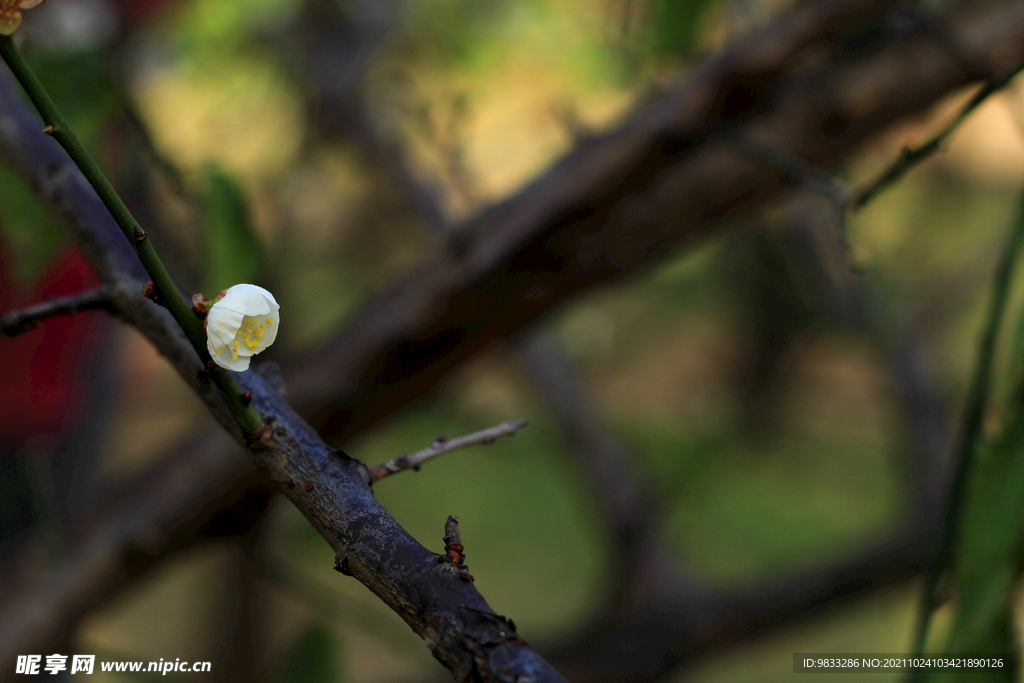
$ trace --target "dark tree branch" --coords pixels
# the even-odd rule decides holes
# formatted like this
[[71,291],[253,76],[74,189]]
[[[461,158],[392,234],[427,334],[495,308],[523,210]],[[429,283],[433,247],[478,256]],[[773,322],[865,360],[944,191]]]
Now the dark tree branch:
[[368,469],[370,482],[374,483],[390,475],[410,469],[418,471],[423,464],[430,460],[446,453],[479,444],[490,445],[503,436],[512,436],[519,430],[527,426],[527,420],[510,420],[493,427],[449,440],[442,436],[436,438],[429,447],[408,455],[402,455]]
[[55,316],[97,310],[113,312],[109,287],[101,285],[92,289],[71,295],[51,298],[45,302],[7,313],[0,317],[0,332],[9,337],[14,337],[35,328],[39,321]]
[[490,608],[471,583],[444,571],[437,554],[428,551],[399,526],[373,497],[366,466],[327,446],[256,371],[234,375],[241,391],[251,394],[251,405],[263,419],[263,426],[246,435],[206,376],[203,365],[172,316],[142,295],[141,265],[111,217],[77,169],[44,133],[7,81],[0,92],[0,139],[6,158],[26,176],[30,186],[56,207],[104,282],[110,286],[113,308],[151,341],[209,408],[223,428],[250,452],[262,473],[298,507],[337,553],[337,570],[360,580],[407,622],[458,681],[560,681],[564,680]]
[[[753,48],[728,53],[697,73],[687,88],[654,104],[618,133],[587,142],[526,190],[464,227],[448,241],[448,251],[377,301],[357,319],[325,358],[291,385],[297,403],[312,414],[333,399],[342,407],[337,415],[321,412],[317,420],[332,423],[331,433],[351,436],[430,390],[452,368],[584,288],[630,272],[670,252],[672,246],[718,229],[729,218],[758,209],[785,187],[785,178],[730,154],[687,144],[683,132],[702,129],[700,122],[730,121],[728,106],[747,92],[758,114],[745,132],[827,169],[841,162],[863,141],[899,118],[918,112],[950,90],[973,80],[976,75],[916,34],[888,40],[869,55],[796,66],[791,58],[816,40],[850,26],[886,3],[822,3],[806,3]],[[100,214],[76,177],[39,150],[39,141],[16,125],[0,127],[4,158],[79,230],[87,230]],[[1013,0],[991,0],[972,4],[946,15],[952,31],[995,68],[1007,68],[1019,61],[1024,43],[1024,7]],[[42,589],[35,594],[49,610],[69,617],[50,623],[64,626],[127,582],[116,561],[98,573],[74,574],[74,565],[61,564],[47,579],[62,575],[68,586],[61,601]],[[232,484],[250,468],[228,454],[211,473],[210,483],[180,491],[175,506],[148,531],[170,538],[217,493],[236,491]],[[127,245],[121,236],[95,229],[85,248],[104,273],[131,273],[138,268],[122,257]],[[118,539],[102,546],[118,561],[125,556],[125,523],[118,518],[105,527]],[[35,621],[14,617],[3,620],[6,635],[24,636]],[[178,456],[174,466],[187,473],[202,462],[198,448]],[[0,116],[6,123],[18,98],[7,91],[0,99]],[[169,343],[161,348],[177,366],[181,349]],[[48,634],[40,628],[31,642],[46,642]],[[132,507],[120,510],[131,521]],[[415,351],[405,363],[402,351]],[[194,375],[185,379],[198,388]]]
[[[685,86],[648,106],[618,131],[584,142],[520,193],[491,208],[446,236],[442,252],[365,307],[312,367],[297,370],[290,385],[308,400],[299,407],[329,439],[361,430],[429,392],[459,363],[495,343],[508,338],[577,293],[636,271],[761,208],[793,185],[790,176],[703,141],[733,131],[821,169],[834,169],[870,138],[892,123],[920,111],[950,91],[980,78],[936,45],[931,36],[915,33],[887,39],[866,55],[796,60],[793,56],[879,10],[884,3],[806,3],[767,32],[700,68]],[[1024,8],[1010,0],[986,0],[965,5],[944,16],[951,32],[995,69],[1010,70],[1024,53]]]

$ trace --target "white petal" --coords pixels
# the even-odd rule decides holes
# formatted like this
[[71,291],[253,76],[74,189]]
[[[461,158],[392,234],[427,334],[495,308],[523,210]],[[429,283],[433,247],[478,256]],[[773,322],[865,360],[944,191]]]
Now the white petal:
[[231,287],[225,292],[225,296],[213,306],[219,306],[248,315],[256,316],[268,314],[272,311],[280,308],[272,294],[263,288],[249,284],[240,284]]
[[222,306],[218,303],[213,305],[207,315],[206,328],[209,341],[215,349],[226,345],[230,347],[242,323],[245,314]]
[[[234,353],[236,353],[240,356],[250,357],[254,355],[259,352],[258,350],[250,349],[244,344],[240,344],[237,348],[234,349]],[[229,347],[223,351],[226,352],[232,349],[230,345]]]
[[265,324],[264,330],[264,335],[260,340],[260,344],[256,347],[255,352],[257,353],[261,352],[269,346],[275,341],[280,325],[280,316],[278,311],[274,310],[265,317],[271,320],[271,323],[265,323],[265,319],[261,318],[260,322]]
[[212,344],[208,339],[208,349],[213,360],[216,364],[227,369],[235,371],[246,371],[249,367],[250,361],[250,357],[239,353],[237,359],[233,359],[230,347],[222,350],[218,354]]

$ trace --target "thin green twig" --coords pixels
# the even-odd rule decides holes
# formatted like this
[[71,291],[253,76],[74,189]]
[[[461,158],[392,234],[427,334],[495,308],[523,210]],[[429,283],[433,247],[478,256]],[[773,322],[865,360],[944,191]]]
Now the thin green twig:
[[1024,60],[1001,77],[992,79],[980,89],[952,120],[930,140],[921,146],[905,148],[900,158],[855,196],[851,205],[853,209],[859,209],[868,203],[880,192],[900,179],[915,166],[939,150],[945,139],[957,129],[968,117],[972,112],[992,95],[1006,86],[1024,67]]
[[[156,252],[147,234],[133,217],[99,167],[71,130],[53,101],[18,49],[11,36],[0,36],[0,53],[42,117],[48,133],[62,146],[97,193],[136,252],[153,283],[161,304],[169,311],[184,332],[204,364],[212,362],[206,346],[206,336],[202,323],[179,291]],[[261,416],[250,406],[243,405],[239,388],[229,373],[215,364],[210,374],[229,408],[245,431],[251,433],[262,424]]]
[[956,447],[955,471],[950,487],[938,545],[926,579],[914,643],[914,653],[921,654],[925,648],[931,616],[937,604],[939,584],[952,558],[969,477],[988,399],[997,336],[1003,320],[1014,270],[1024,239],[1024,195],[1022,195],[1019,213],[993,277],[992,296],[971,383]]

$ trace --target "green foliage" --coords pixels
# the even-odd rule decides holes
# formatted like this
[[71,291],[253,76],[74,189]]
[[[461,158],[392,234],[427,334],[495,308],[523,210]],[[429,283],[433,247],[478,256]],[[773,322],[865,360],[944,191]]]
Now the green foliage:
[[[108,130],[111,118],[119,109],[119,99],[108,75],[107,68],[100,54],[94,51],[86,51],[54,55],[29,56],[32,68],[81,142],[95,154],[100,146],[104,132]],[[97,159],[102,166],[106,160],[97,155]]]
[[0,167],[0,232],[6,253],[8,266],[17,282],[25,287],[36,280],[62,243],[63,236],[59,226],[43,208],[22,181],[10,170]]
[[297,641],[281,665],[275,678],[275,683],[338,683],[344,680],[338,647],[332,631],[322,624],[312,623]]
[[1024,544],[1024,458],[1024,411],[1018,411],[1005,432],[996,442],[981,448],[966,507],[954,581],[957,595],[957,614],[947,648],[949,652],[1003,653],[1015,650],[1010,626],[1012,589],[1020,570],[1020,557]]
[[[972,468],[963,470],[968,475],[967,490],[957,545],[957,558],[952,580],[956,596],[956,615],[946,648],[948,653],[977,653],[981,654],[1016,653],[1017,649],[1013,626],[1014,587],[1021,573],[1024,556],[1024,407],[1019,401],[1010,407],[1010,414],[1000,434],[989,442],[975,441]],[[949,671],[933,674],[930,681],[1011,681],[1016,679],[1017,660],[1015,655],[1012,665],[998,669]],[[1015,231],[1004,258],[1016,259],[1024,229],[1024,202],[1022,202]],[[1003,287],[1008,288],[1011,271],[1007,266]]]
[[710,4],[710,0],[652,0],[653,24],[651,34],[653,53],[659,57],[677,58],[687,56],[692,50],[696,38],[699,20],[705,8]]
[[266,261],[259,241],[253,230],[245,194],[239,183],[226,171],[214,163],[208,163],[204,171],[205,189],[201,204],[206,266],[203,293],[212,298],[216,292],[238,283],[252,283],[266,273]]
[[270,31],[288,20],[289,16],[297,10],[300,3],[295,0],[236,0],[232,2],[201,2],[183,3],[172,21],[172,39],[179,52],[182,63],[195,70],[202,71],[210,67],[210,61],[222,60],[224,56],[241,50],[253,44],[253,34]]

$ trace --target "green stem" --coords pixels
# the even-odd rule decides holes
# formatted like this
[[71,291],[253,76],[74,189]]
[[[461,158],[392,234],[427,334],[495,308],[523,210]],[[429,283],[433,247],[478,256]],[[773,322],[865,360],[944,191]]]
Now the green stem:
[[952,558],[976,444],[979,439],[988,397],[997,336],[1004,316],[1015,264],[1024,243],[1024,198],[1022,198],[1019,214],[993,277],[993,293],[988,312],[986,327],[983,333],[957,444],[955,471],[949,493],[938,545],[926,579],[914,644],[914,654],[921,654],[926,644],[929,623],[937,603],[939,584]]
[[[65,150],[97,193],[136,252],[153,283],[162,305],[169,311],[186,335],[202,362],[207,365],[211,360],[206,345],[206,335],[202,323],[179,291],[156,252],[148,236],[131,214],[99,167],[74,134],[39,80],[21,54],[11,36],[0,36],[0,53],[47,125],[47,131]],[[257,411],[250,406],[243,405],[239,388],[232,377],[225,369],[215,365],[211,376],[232,413],[246,432],[251,434],[263,421]]]

